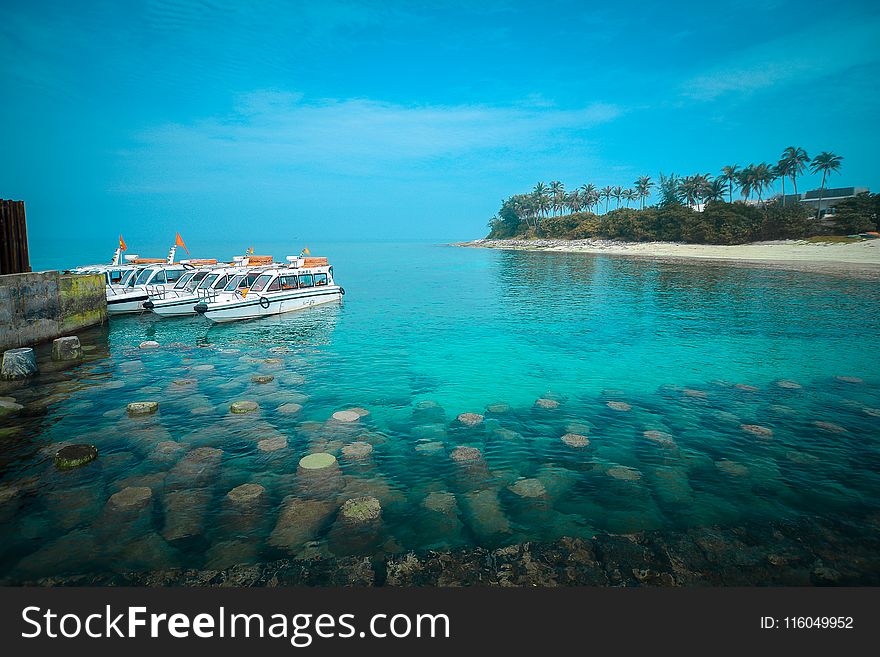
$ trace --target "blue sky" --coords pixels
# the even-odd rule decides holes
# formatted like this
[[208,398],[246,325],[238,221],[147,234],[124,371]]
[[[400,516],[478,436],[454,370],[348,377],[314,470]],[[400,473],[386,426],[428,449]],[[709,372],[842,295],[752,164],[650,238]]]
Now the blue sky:
[[571,188],[586,182],[627,185],[639,174],[717,172],[724,164],[774,161],[785,146],[803,146],[810,154],[829,149],[845,157],[842,172],[832,183],[880,187],[876,155],[878,151],[880,3],[736,0],[725,3],[630,3],[470,1],[428,2],[359,1],[261,2],[49,2],[0,0],[0,77],[4,98],[0,106],[0,197],[26,200],[32,249],[48,248],[62,239],[112,242],[121,231],[129,244],[152,244],[179,229],[192,246],[207,232],[242,240],[378,238],[467,238],[480,236],[504,197],[557,178]]

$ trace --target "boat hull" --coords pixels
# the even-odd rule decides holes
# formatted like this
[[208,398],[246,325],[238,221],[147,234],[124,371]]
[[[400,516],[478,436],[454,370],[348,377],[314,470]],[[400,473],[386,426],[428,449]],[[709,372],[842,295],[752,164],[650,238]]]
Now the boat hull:
[[110,296],[107,301],[107,309],[109,315],[114,315],[134,313],[139,313],[144,311],[143,303],[149,299],[147,293],[133,295],[124,295]]
[[193,297],[162,301],[153,300],[152,312],[162,317],[168,317],[191,316],[196,314],[194,307],[201,300],[196,296]]
[[204,316],[213,323],[223,323],[277,315],[304,309],[314,306],[341,300],[343,293],[339,286],[331,286],[325,289],[318,291],[313,290],[292,295],[272,295],[230,304],[210,304],[203,312]]

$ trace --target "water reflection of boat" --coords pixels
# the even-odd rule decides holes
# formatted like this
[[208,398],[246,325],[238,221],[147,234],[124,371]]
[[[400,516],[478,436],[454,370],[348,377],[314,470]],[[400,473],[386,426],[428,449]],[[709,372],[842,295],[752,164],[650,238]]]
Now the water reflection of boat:
[[259,275],[249,287],[243,288],[230,282],[231,291],[207,290],[203,301],[195,306],[195,310],[214,323],[219,323],[277,315],[340,300],[344,294],[344,289],[335,283],[332,268],[326,258],[301,257],[287,257],[288,265],[268,269]]
[[340,304],[323,304],[306,313],[287,313],[268,316],[258,322],[239,322],[211,323],[203,338],[207,344],[227,344],[233,346],[237,344],[264,344],[268,346],[298,348],[305,346],[315,347],[328,344],[335,329],[341,308]]

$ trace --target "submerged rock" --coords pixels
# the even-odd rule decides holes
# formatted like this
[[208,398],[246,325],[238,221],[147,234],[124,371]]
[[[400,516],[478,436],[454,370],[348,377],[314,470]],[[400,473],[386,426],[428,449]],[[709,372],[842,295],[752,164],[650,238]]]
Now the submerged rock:
[[256,412],[259,408],[257,402],[246,400],[233,402],[230,406],[230,412],[234,414],[247,414]]
[[560,405],[559,401],[554,399],[540,398],[535,401],[534,405],[536,408],[549,410],[558,408]]
[[474,427],[482,423],[484,419],[484,416],[479,414],[473,413],[462,413],[456,417],[458,422],[465,426]]
[[422,506],[429,510],[446,515],[454,515],[457,511],[457,503],[455,495],[449,492],[444,491],[440,492],[430,492],[423,501]]
[[373,451],[372,445],[366,442],[357,441],[342,447],[341,451],[344,458],[351,460],[359,460],[369,458]]
[[343,410],[335,412],[332,416],[332,419],[338,422],[349,423],[358,421],[361,417],[359,413],[354,410]]
[[483,540],[488,540],[500,534],[511,534],[512,530],[509,521],[503,511],[496,491],[488,489],[466,493],[463,497],[463,501],[468,517],[468,522],[475,534]]
[[776,385],[781,388],[793,390],[802,388],[801,384],[797,383],[796,381],[785,379],[780,380],[776,381]]
[[370,496],[363,496],[357,498],[346,500],[343,505],[340,512],[340,516],[343,521],[356,524],[372,522],[378,520],[381,515],[381,504],[377,498]]
[[746,384],[738,383],[734,387],[740,391],[749,392],[758,392],[759,388],[758,387]]
[[743,424],[739,427],[744,431],[762,438],[772,438],[774,434],[772,429],[761,425],[749,424]]
[[830,433],[844,433],[848,431],[845,428],[838,424],[832,422],[824,421],[813,421],[812,424],[817,428],[823,431]]
[[639,481],[643,475],[637,470],[627,466],[616,466],[609,468],[606,472],[606,474],[611,477],[618,480],[632,482]]
[[148,507],[152,502],[152,490],[148,487],[127,487],[111,496],[108,501],[107,507],[110,512],[136,513]]
[[132,417],[152,415],[158,411],[159,403],[154,401],[145,401],[141,402],[132,402],[127,405],[127,414]]
[[629,411],[633,408],[631,405],[625,402],[617,401],[610,401],[606,403],[607,407],[613,410],[623,412]]
[[170,543],[186,543],[199,538],[204,534],[205,526],[205,519],[212,496],[211,491],[204,488],[192,488],[194,489],[178,490],[167,493],[164,497],[164,507],[165,523],[161,535]]
[[0,400],[0,418],[19,414],[24,408],[24,406],[15,402],[12,398],[8,398]]
[[148,341],[144,341],[139,344],[139,349],[152,349],[159,348],[160,344],[155,341],[150,340]]
[[439,441],[426,441],[417,443],[414,448],[415,451],[421,454],[434,454],[444,450],[444,443]]
[[846,383],[857,384],[863,384],[864,380],[858,377],[850,376],[840,375],[835,377],[835,380]]
[[647,430],[643,432],[643,437],[648,440],[665,447],[676,447],[677,445],[672,435],[663,431],[655,430]]
[[303,407],[299,404],[295,403],[286,403],[281,405],[277,408],[277,412],[287,415],[294,415],[300,413]]
[[504,414],[509,413],[511,409],[510,405],[503,403],[493,403],[486,407],[487,412],[493,414]]
[[55,466],[60,470],[66,470],[76,468],[89,463],[97,458],[98,452],[96,445],[80,444],[76,444],[63,447],[56,452],[54,459]]
[[251,378],[251,382],[257,384],[266,384],[271,382],[275,379],[273,375],[253,375]]
[[209,447],[199,447],[188,452],[172,469],[168,475],[168,484],[171,488],[188,487],[198,487],[205,486],[213,480],[219,468],[223,453],[220,449]]
[[265,452],[273,452],[287,448],[288,444],[287,438],[283,436],[274,436],[276,437],[265,438],[258,441],[257,446],[260,451]]
[[316,538],[320,533],[337,507],[332,502],[298,498],[290,496],[284,500],[274,529],[271,534],[268,543],[273,546],[295,554],[299,552],[304,548],[306,543]]
[[462,446],[454,449],[451,454],[452,459],[457,462],[473,462],[482,460],[482,454],[479,449],[472,447]]
[[247,483],[236,487],[229,491],[226,496],[227,501],[241,512],[250,512],[261,505],[266,499],[266,490],[262,485],[254,483]]
[[588,447],[590,444],[590,440],[584,435],[573,433],[567,433],[560,438],[562,442],[569,447],[578,449]]
[[708,396],[706,392],[701,390],[689,388],[683,388],[682,391],[682,395],[686,397],[693,398],[704,399]]
[[727,459],[723,459],[715,462],[715,466],[721,471],[729,475],[741,477],[749,475],[749,469],[741,463]]
[[507,488],[512,492],[517,495],[524,498],[544,498],[548,495],[546,489],[540,479],[520,479]]

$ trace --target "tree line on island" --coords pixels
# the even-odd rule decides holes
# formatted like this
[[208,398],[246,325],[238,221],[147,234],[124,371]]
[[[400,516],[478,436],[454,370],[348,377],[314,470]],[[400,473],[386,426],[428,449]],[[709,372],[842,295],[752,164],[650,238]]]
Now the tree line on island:
[[[759,240],[805,238],[828,232],[846,234],[876,229],[880,213],[880,194],[863,194],[836,205],[830,222],[821,222],[823,198],[829,175],[839,172],[843,158],[831,152],[823,152],[811,159],[801,147],[787,147],[775,165],[764,162],[747,166],[729,165],[722,168],[718,177],[708,173],[685,176],[660,174],[658,183],[649,176],[639,176],[629,187],[615,186],[596,187],[591,182],[568,192],[562,182],[538,183],[530,193],[514,195],[504,201],[498,213],[489,223],[489,238],[533,237],[622,239],[633,241],[677,241],[701,243],[735,244]],[[822,177],[817,208],[810,208],[797,200],[797,181],[807,170]],[[791,182],[795,198],[785,196],[786,180]],[[656,188],[659,200],[653,206],[646,203]],[[781,180],[782,194],[774,197],[774,184]]]

